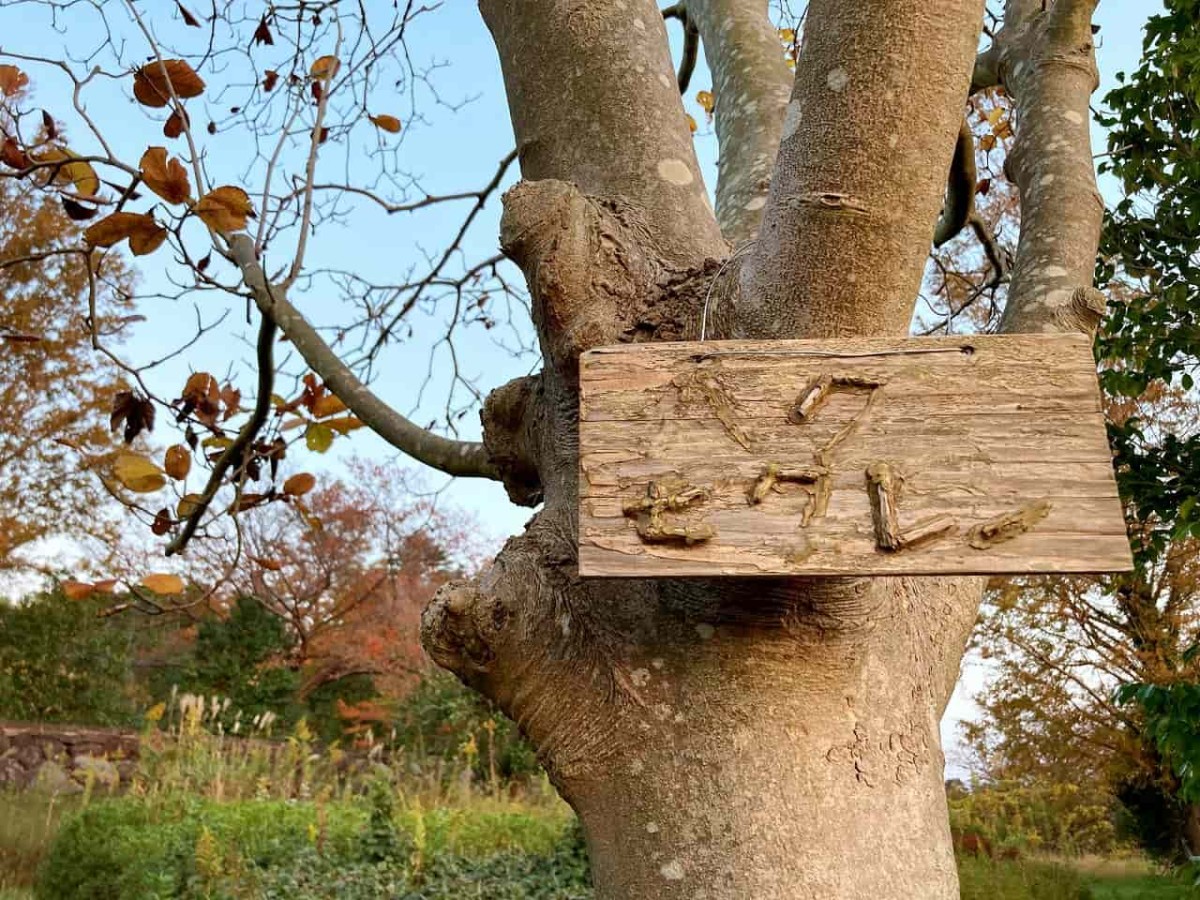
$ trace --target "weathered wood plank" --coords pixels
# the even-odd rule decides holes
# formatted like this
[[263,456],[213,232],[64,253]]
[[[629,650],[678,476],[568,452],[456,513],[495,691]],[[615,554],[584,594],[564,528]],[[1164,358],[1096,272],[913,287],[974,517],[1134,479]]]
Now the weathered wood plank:
[[672,343],[599,348],[581,358],[580,487],[580,570],[584,576],[850,575],[1125,571],[1131,563],[1105,431],[1090,341],[1079,334],[819,341]]

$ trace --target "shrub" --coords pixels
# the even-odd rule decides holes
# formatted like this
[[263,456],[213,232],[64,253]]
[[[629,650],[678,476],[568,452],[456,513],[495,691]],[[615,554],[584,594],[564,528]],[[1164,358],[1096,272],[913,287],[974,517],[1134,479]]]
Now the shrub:
[[67,599],[59,589],[29,596],[11,605],[0,600],[0,718],[20,720],[118,726],[136,722],[138,706],[131,676],[130,637],[126,630],[110,620],[96,617],[103,601]]

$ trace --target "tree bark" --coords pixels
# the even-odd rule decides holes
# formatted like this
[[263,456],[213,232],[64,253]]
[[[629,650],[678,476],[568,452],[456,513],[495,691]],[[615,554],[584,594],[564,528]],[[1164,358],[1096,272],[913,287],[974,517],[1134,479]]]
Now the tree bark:
[[[478,579],[445,587],[424,613],[422,639],[434,659],[499,704],[529,735],[555,784],[580,815],[601,898],[954,898],[959,893],[946,813],[939,725],[982,594],[980,579],[621,581],[580,579],[576,567],[578,515],[577,360],[581,352],[606,343],[696,337],[702,308],[713,305],[709,336],[810,337],[904,333],[911,317],[971,79],[983,0],[881,0],[866,5],[814,0],[758,239],[739,277],[718,260],[729,252],[699,178],[657,8],[647,0],[480,0],[501,56],[525,181],[506,195],[501,246],[525,272],[546,367],[538,376],[505,387],[485,411],[486,444],[501,450],[545,501],[542,509]],[[718,82],[718,131],[748,169],[723,168],[717,198],[729,238],[748,233],[755,223],[732,212],[755,179],[756,160],[774,144],[769,119],[758,136],[728,106],[753,66],[735,62],[745,45],[723,35],[717,9],[748,33],[766,34],[759,0],[696,0],[694,8]]]

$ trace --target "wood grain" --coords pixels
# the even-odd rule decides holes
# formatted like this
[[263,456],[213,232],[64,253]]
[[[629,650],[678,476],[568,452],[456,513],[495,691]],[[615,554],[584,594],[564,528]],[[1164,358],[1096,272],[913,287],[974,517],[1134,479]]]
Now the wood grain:
[[664,343],[598,348],[581,358],[579,563],[581,575],[597,577],[1079,573],[1129,570],[1131,560],[1107,442],[1090,340],[1081,335],[1007,335],[944,338]]

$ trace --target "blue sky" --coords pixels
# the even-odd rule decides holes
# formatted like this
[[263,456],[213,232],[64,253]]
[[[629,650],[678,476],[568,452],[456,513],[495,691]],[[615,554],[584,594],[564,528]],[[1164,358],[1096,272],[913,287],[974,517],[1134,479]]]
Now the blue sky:
[[[398,146],[397,163],[422,181],[423,189],[435,194],[477,188],[489,179],[497,161],[514,146],[495,50],[473,2],[452,0],[414,25],[409,46],[417,65],[437,64],[433,77],[440,97],[458,109],[440,105],[423,90],[414,120],[403,102],[375,112],[395,112],[407,121],[401,142],[381,145],[379,134],[355,132],[355,149],[335,159],[360,163],[374,148]],[[345,226],[324,226],[314,246],[314,263],[350,270],[385,281],[441,243],[459,225],[466,206],[438,207],[417,217],[388,217],[361,203]],[[436,419],[444,401],[446,380],[437,377],[421,399],[418,390],[428,366],[430,341],[445,328],[446,312],[437,309],[420,320],[415,339],[388,352],[374,386],[383,397],[420,422]],[[81,5],[54,30],[45,10],[34,3],[0,0],[0,49],[32,55],[82,57],[97,40],[96,21]],[[1159,2],[1105,0],[1098,9],[1101,98],[1118,72],[1137,65],[1143,21],[1160,8]],[[186,359],[164,367],[153,379],[165,395],[178,391],[189,367],[240,374],[247,393],[251,342],[243,318],[236,309],[224,327],[213,332]],[[127,82],[102,82],[84,95],[90,112],[111,130],[113,143],[135,162],[145,145],[165,143],[155,122],[129,99]],[[444,500],[474,513],[483,532],[496,540],[520,528],[530,513],[509,504],[500,485],[471,479],[449,484],[438,473],[426,472],[427,485],[444,490]],[[463,334],[457,343],[460,367],[484,392],[532,369],[535,358],[516,358],[496,345],[493,334],[476,328]],[[153,299],[142,305],[148,319],[127,346],[131,358],[150,359],[192,332],[196,313],[190,301]],[[36,101],[66,123],[68,135],[83,135],[82,125],[70,115],[69,82],[53,68],[22,64],[34,79]],[[248,163],[244,136],[233,132],[213,137],[211,165],[217,182],[238,182]],[[695,143],[711,189],[715,181],[716,141],[693,97],[711,82],[702,62],[689,89],[688,110],[702,124]],[[327,458],[303,460],[304,467],[340,472],[337,460],[348,452],[387,459],[390,449],[379,439],[359,431],[351,441],[340,442]],[[499,212],[498,196],[487,207],[464,244],[466,258],[483,258],[496,252]],[[146,0],[138,6],[164,40],[196,40],[166,0]],[[345,314],[326,284],[297,294],[296,302],[315,322],[329,324]],[[968,697],[979,688],[983,672],[977,667],[967,671],[947,718],[948,737],[956,720],[972,714]],[[110,3],[119,36],[126,40],[126,60],[136,64],[148,53],[145,41],[121,14],[119,3]],[[157,256],[138,267],[145,290],[167,291],[169,272]],[[201,297],[200,315],[211,320],[225,305]],[[462,423],[462,437],[478,437],[477,417],[473,412]],[[959,762],[956,741],[949,741],[948,754],[952,772]],[[214,97],[205,112],[219,119],[222,104]],[[240,7],[256,15],[264,5],[246,0]],[[1104,149],[1103,133],[1095,129],[1096,153]],[[192,106],[193,121],[204,121],[204,115]],[[390,8],[383,0],[367,5]]]

